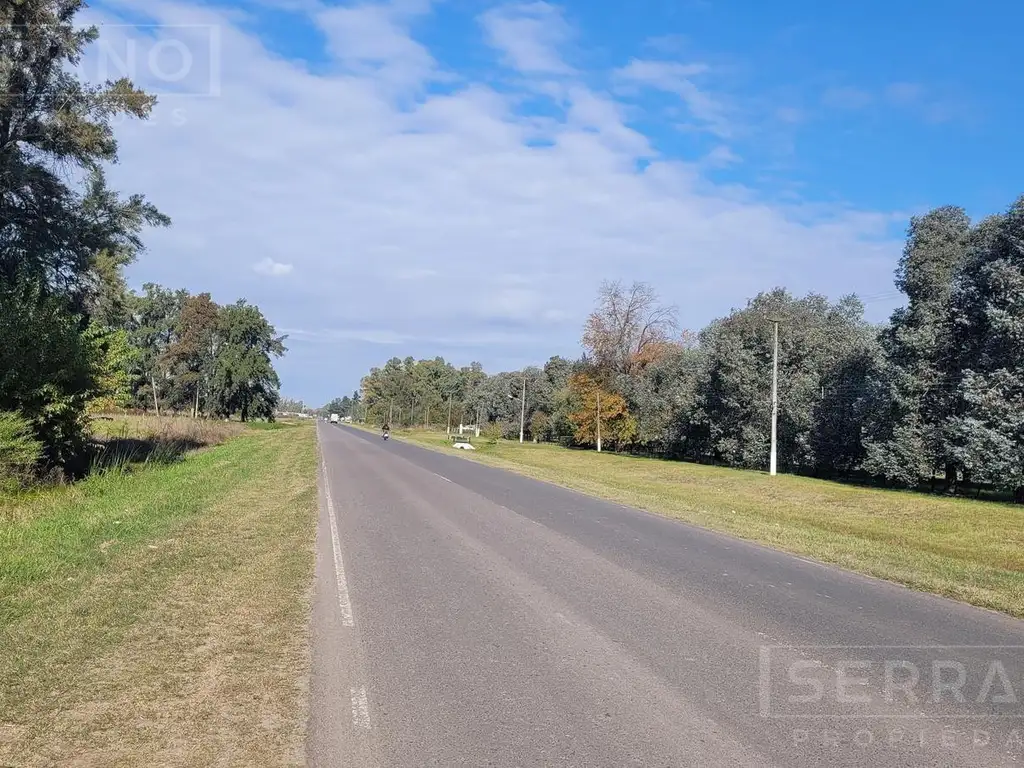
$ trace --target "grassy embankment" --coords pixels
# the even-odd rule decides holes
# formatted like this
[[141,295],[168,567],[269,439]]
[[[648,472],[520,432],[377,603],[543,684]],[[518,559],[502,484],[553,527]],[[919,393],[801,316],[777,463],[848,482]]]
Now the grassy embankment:
[[922,590],[1024,617],[1024,507],[1009,504],[939,497],[915,493],[871,489],[809,478],[730,469],[561,448],[555,445],[502,441],[490,445],[482,438],[473,438],[476,452],[447,449],[444,433],[401,430],[396,437],[611,500],[675,518]]
[[236,424],[170,419],[98,422],[99,432],[109,438],[107,467],[77,485],[0,498],[0,765],[37,766],[237,765],[303,765],[308,650],[307,627],[317,503],[315,437],[311,425],[255,431]]

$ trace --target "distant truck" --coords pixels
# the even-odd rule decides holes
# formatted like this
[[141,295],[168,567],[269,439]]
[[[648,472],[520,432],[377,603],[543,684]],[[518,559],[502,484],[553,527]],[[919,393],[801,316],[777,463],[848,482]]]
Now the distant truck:
[[330,415],[330,423],[335,424],[339,423],[339,416],[337,413],[333,413],[331,414]]

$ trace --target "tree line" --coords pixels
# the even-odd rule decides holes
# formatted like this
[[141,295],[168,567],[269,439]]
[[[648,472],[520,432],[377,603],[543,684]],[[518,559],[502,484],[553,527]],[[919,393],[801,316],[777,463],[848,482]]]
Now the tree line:
[[338,414],[339,417],[344,418],[349,417],[353,419],[359,418],[363,412],[361,396],[359,391],[355,391],[351,396],[347,395],[340,398],[335,398],[315,412],[318,416],[328,417],[332,414]]
[[272,415],[279,383],[269,359],[284,352],[282,340],[255,306],[242,301],[218,307],[207,293],[193,295],[147,283],[140,295],[128,290],[123,272],[143,250],[142,233],[149,227],[168,227],[170,220],[140,194],[122,195],[108,187],[104,167],[119,160],[113,125],[121,117],[147,119],[156,100],[125,79],[99,84],[82,82],[74,71],[86,48],[98,38],[98,29],[74,23],[84,3],[79,0],[23,0],[0,8],[4,35],[0,50],[0,455],[0,485],[14,476],[52,467],[76,475],[89,463],[88,421],[90,412],[112,406],[246,418]]
[[525,380],[525,437],[573,446],[594,446],[599,427],[603,443],[611,449],[745,468],[765,468],[769,460],[774,321],[779,323],[778,463],[781,471],[953,492],[993,490],[1024,502],[1024,196],[1002,213],[973,224],[962,208],[945,205],[911,220],[894,282],[907,301],[882,325],[865,322],[863,302],[853,294],[834,301],[814,293],[799,298],[780,288],[760,294],[697,333],[679,331],[675,311],[644,284],[604,283],[581,336],[584,353],[577,361],[554,357],[542,366],[489,375],[476,363],[459,369],[444,360],[392,359],[362,378],[359,418],[401,426],[447,424],[449,403],[455,422],[480,422],[506,437],[518,437]]
[[279,402],[279,381],[271,359],[284,354],[283,336],[279,336],[258,308],[242,299],[220,307],[207,292],[191,296],[185,289],[173,290],[148,282],[141,293],[125,292],[115,316],[92,315],[111,341],[108,349],[114,352],[113,375],[92,404],[93,410],[120,408],[188,415],[194,418],[204,416],[272,419]]

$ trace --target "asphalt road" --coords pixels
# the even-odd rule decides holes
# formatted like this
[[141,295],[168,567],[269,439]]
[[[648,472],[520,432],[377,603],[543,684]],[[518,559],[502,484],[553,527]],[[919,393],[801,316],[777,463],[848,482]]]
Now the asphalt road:
[[324,476],[314,615],[312,695],[308,755],[313,766],[995,766],[1024,764],[1024,622],[891,585],[451,456],[345,427],[319,425]]

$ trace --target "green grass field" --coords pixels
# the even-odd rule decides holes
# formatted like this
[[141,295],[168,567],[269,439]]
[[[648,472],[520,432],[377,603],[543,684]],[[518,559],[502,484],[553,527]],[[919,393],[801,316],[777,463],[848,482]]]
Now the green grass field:
[[401,431],[395,437],[601,497],[727,533],[867,574],[1024,618],[1024,507],[1001,503],[948,498],[915,493],[870,489],[808,478],[722,468],[569,449],[551,445],[501,441],[490,445],[482,438],[472,438],[477,451],[459,451],[449,448],[443,432]]
[[0,765],[50,766],[218,765],[303,765],[308,651],[307,629],[317,510],[315,431],[310,426],[257,431],[231,427],[231,434],[211,436],[213,445],[167,464],[153,463],[99,473],[75,485],[0,499]]

